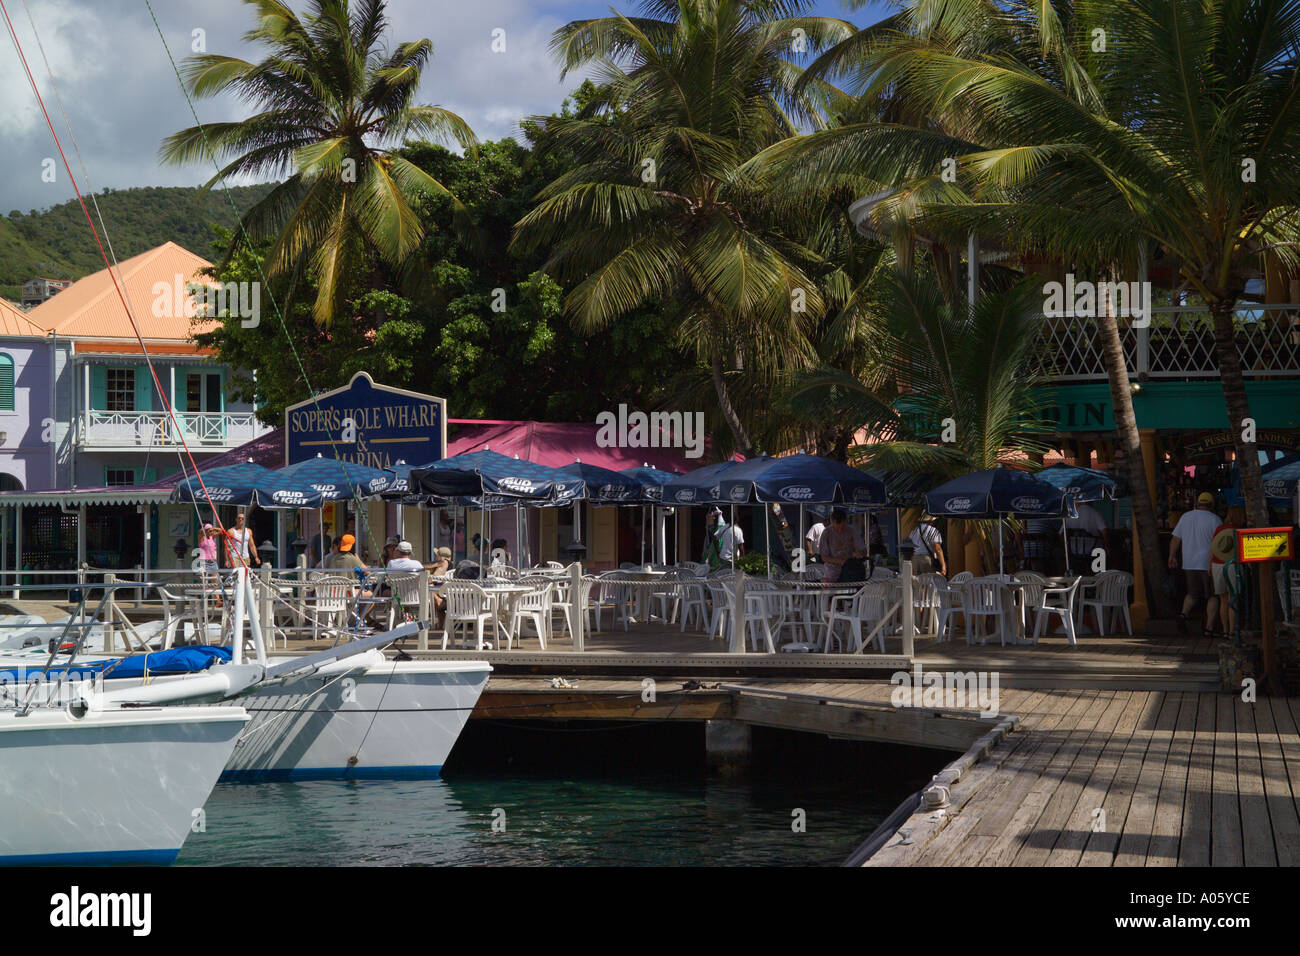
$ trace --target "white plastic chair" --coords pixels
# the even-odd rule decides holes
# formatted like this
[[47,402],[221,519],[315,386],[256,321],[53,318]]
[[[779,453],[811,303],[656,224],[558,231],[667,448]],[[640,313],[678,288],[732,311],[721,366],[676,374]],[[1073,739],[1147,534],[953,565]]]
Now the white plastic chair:
[[935,594],[937,600],[936,617],[936,644],[945,641],[953,619],[960,613],[963,617],[963,629],[969,632],[969,622],[965,617],[965,608],[964,591],[959,587],[946,582],[936,585]]
[[1043,625],[1048,618],[1053,615],[1061,617],[1066,634],[1071,645],[1077,644],[1074,616],[1074,605],[1082,578],[1076,577],[1068,587],[1062,588],[1045,587],[1041,589],[1038,604],[1033,608],[1036,612],[1033,640],[1036,645],[1038,638],[1043,631]]
[[[975,578],[963,585],[965,593],[965,613],[967,624],[967,643],[973,645],[976,631],[974,619],[985,618],[995,618],[1001,644],[1005,645],[1007,624],[1003,582],[995,577]],[[981,633],[981,644],[986,637]]]
[[537,633],[541,649],[545,651],[547,639],[550,637],[552,609],[552,582],[535,579],[523,579],[520,583],[527,583],[532,586],[533,590],[518,597],[513,605],[510,633],[507,638],[508,644],[512,640],[521,642],[521,624],[526,620],[532,623]]
[[476,630],[476,650],[484,650],[486,624],[492,622],[494,638],[496,634],[496,623],[489,597],[480,586],[472,582],[452,580],[445,583],[439,592],[446,602],[442,647],[446,649],[451,635],[459,628],[467,628],[472,625]]
[[387,573],[385,580],[389,587],[392,597],[388,612],[387,625],[389,630],[393,629],[398,621],[399,612],[404,620],[418,612],[420,603],[419,582],[419,575],[415,573],[398,573]]
[[346,626],[349,604],[354,591],[354,580],[335,575],[321,574],[313,578],[313,587],[314,597],[310,607],[313,625],[313,640],[319,640],[322,628],[337,633]]
[[[833,642],[840,643],[835,626],[842,622],[848,625],[853,638],[853,651],[857,652],[863,648],[863,626],[867,627],[868,633],[884,620],[888,611],[889,585],[884,582],[869,582],[851,595],[838,595],[832,599],[826,620],[825,652],[829,653]],[[874,640],[880,654],[885,652],[884,628],[880,627],[876,632]]]
[[1092,608],[1098,624],[1098,632],[1100,636],[1106,636],[1106,623],[1108,616],[1112,616],[1112,621],[1117,620],[1121,611],[1126,625],[1127,633],[1131,636],[1133,631],[1128,600],[1128,590],[1132,583],[1132,576],[1127,572],[1118,570],[1104,571],[1096,577],[1092,596],[1084,598],[1081,605],[1080,620],[1086,619],[1088,609]]

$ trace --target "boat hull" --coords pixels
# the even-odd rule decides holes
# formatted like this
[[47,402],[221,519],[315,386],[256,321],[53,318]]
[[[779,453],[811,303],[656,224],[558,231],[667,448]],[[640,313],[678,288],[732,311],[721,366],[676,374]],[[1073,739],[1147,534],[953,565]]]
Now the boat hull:
[[252,718],[221,779],[232,783],[322,779],[436,778],[487,682],[491,666],[481,662],[383,662],[352,671],[343,677],[308,678],[280,687],[268,687],[240,700]]
[[88,712],[78,719],[68,709],[36,708],[20,718],[14,709],[0,712],[0,864],[171,864],[201,813],[249,718],[242,707],[221,706],[204,708],[170,707]]

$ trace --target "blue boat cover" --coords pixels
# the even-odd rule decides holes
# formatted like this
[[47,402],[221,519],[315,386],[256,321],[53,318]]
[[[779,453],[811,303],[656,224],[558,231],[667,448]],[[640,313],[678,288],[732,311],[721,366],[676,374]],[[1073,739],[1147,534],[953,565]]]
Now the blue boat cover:
[[173,648],[161,651],[127,657],[105,667],[105,677],[114,679],[143,677],[147,671],[150,675],[194,673],[206,670],[217,662],[229,662],[232,657],[230,649],[225,647],[200,645]]

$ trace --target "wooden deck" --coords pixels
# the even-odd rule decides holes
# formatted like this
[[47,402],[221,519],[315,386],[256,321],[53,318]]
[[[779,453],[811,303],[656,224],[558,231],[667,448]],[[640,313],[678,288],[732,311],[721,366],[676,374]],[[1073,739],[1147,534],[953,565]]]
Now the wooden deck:
[[1227,694],[1103,690],[1004,693],[1002,711],[1021,717],[1020,727],[953,789],[950,809],[915,813],[866,865],[959,866],[1293,866],[1300,862],[1300,739],[1297,735],[1300,701],[1266,697],[1253,704]]
[[[864,865],[871,866],[1292,866],[1300,863],[1300,700],[1266,697],[1252,704],[1222,693],[1085,688],[1081,689],[1002,689],[1000,712],[1020,722],[953,786],[950,808],[915,812]],[[892,708],[889,682],[751,679],[685,690],[680,682],[657,681],[655,702],[643,701],[640,681],[577,679],[573,688],[557,689],[541,678],[493,677],[475,713],[475,718],[590,719],[733,719],[762,725],[936,748],[936,773],[944,760],[937,751],[965,750],[996,723],[961,708]]]

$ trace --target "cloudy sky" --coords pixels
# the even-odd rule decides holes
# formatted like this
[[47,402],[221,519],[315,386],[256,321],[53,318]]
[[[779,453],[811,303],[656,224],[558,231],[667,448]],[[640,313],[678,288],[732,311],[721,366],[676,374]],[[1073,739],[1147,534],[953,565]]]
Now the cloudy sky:
[[[3,0],[79,182],[84,178],[54,94],[56,86],[93,188],[193,184],[205,181],[212,168],[159,166],[156,152],[163,137],[193,123],[144,0]],[[607,14],[611,5],[625,13],[634,9],[628,0],[607,3],[590,0],[389,0],[390,37],[396,42],[427,36],[434,44],[434,56],[425,73],[419,102],[445,106],[463,115],[483,140],[517,134],[520,117],[552,112],[581,78],[562,80],[547,48],[552,31],[569,20]],[[5,143],[0,152],[0,212],[48,208],[73,196],[7,28],[0,42],[0,118]],[[208,51],[257,58],[257,50],[239,39],[252,23],[249,8],[237,0],[151,0],[163,33],[177,60],[190,53],[198,29]],[[241,118],[250,112],[246,105],[226,98],[196,103],[203,123]],[[818,14],[845,17],[861,25],[879,19],[880,11],[869,6],[849,14],[839,0],[818,0]],[[54,183],[42,181],[44,159],[54,158],[58,166]],[[505,29],[506,52],[491,50],[494,29]]]

